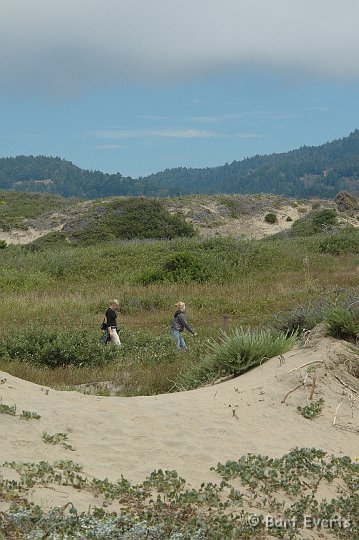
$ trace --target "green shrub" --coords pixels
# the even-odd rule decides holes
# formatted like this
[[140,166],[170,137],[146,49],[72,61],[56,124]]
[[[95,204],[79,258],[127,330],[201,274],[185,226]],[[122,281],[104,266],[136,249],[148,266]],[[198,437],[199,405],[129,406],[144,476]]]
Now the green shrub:
[[4,240],[0,240],[0,249],[3,249],[7,247],[7,242]]
[[278,223],[277,215],[275,213],[271,212],[267,214],[266,214],[264,218],[265,223],[274,224]]
[[86,332],[77,329],[60,331],[46,328],[29,327],[23,332],[9,330],[0,343],[0,356],[10,359],[17,359],[47,366],[52,368],[60,366],[69,365],[77,366],[82,365],[100,365],[115,360],[118,352],[115,348],[110,346],[104,347],[101,343]]
[[335,209],[324,209],[322,210],[314,210],[310,212],[305,216],[301,218],[294,222],[291,228],[291,236],[311,236],[332,229],[337,223],[337,217]]
[[89,244],[116,239],[170,239],[178,237],[194,237],[196,233],[192,225],[186,222],[185,218],[179,214],[171,214],[160,200],[141,197],[115,200],[108,204],[91,208],[88,213],[64,227],[64,231],[70,239],[82,244]]
[[348,227],[343,230],[335,234],[326,237],[320,242],[319,247],[319,251],[323,253],[330,253],[334,255],[339,255],[343,253],[352,253],[356,254],[359,253],[359,230],[352,227]]
[[162,268],[142,274],[140,282],[145,285],[158,282],[166,282],[164,281],[186,283],[195,282],[199,283],[207,281],[209,279],[209,275],[206,269],[196,256],[188,252],[181,252],[174,255],[163,264]]
[[224,334],[219,342],[212,341],[209,346],[209,354],[196,364],[187,372],[182,374],[177,382],[177,387],[185,389],[189,389],[197,387],[214,379],[222,375],[230,375],[237,376],[260,364],[265,360],[286,352],[292,348],[296,342],[297,338],[296,334],[290,335],[268,329],[258,330],[247,330],[239,327],[229,334]]
[[312,329],[316,325],[323,321],[325,313],[329,309],[330,301],[326,298],[320,298],[307,305],[295,305],[290,311],[274,316],[274,325],[279,330],[290,333],[298,331],[299,332]]
[[336,338],[339,338],[354,342],[359,338],[359,320],[350,310],[343,307],[334,306],[326,313],[325,320],[328,334]]
[[66,236],[63,232],[59,231],[55,231],[47,234],[43,236],[24,246],[24,248],[30,251],[39,251],[47,249],[52,249],[71,245],[67,240]]

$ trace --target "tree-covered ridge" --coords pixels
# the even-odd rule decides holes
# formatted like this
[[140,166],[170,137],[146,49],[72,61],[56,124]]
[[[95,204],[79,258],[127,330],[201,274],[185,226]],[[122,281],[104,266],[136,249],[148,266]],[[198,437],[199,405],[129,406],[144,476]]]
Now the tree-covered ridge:
[[285,153],[253,157],[214,168],[198,169],[177,168],[164,171],[147,177],[146,181],[160,186],[166,181],[170,195],[186,194],[191,192],[212,193],[256,193],[261,192],[279,194],[296,197],[307,197],[316,196],[332,198],[339,191],[344,189],[359,193],[359,130],[356,130],[347,137],[333,141],[317,147],[305,147]]
[[356,130],[347,137],[315,147],[305,147],[285,153],[253,157],[212,168],[197,169],[184,167],[162,171],[144,178],[134,179],[123,176],[119,173],[113,174],[84,170],[63,159],[40,156],[22,156],[0,159],[0,189],[6,190],[43,192],[90,198],[119,195],[172,196],[194,193],[272,193],[295,197],[310,197],[315,196],[331,198],[340,190],[348,190],[359,194],[359,130]]
[[124,193],[131,194],[132,179],[124,177],[119,173],[115,174],[106,174],[99,171],[91,171],[82,169],[76,166],[71,162],[58,157],[34,156],[18,156],[14,157],[0,158],[0,190],[7,190],[55,193],[68,197],[72,196],[88,198],[94,198],[98,196],[110,196]]

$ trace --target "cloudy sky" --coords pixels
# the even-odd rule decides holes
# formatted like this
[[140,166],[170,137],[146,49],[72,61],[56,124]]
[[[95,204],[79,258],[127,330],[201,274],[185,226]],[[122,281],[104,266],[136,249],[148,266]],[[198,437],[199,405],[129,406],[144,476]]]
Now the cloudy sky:
[[86,168],[121,172],[135,177],[175,166],[212,166],[258,154],[286,151],[304,145],[314,145],[345,136],[359,126],[359,0],[60,0],[0,0],[0,156],[38,154],[60,156]]

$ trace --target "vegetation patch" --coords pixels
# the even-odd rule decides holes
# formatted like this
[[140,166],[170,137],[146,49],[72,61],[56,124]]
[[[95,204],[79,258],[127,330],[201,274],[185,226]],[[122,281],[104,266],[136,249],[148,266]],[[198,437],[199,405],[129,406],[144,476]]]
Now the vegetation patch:
[[322,210],[314,210],[310,212],[303,217],[294,222],[290,231],[291,236],[296,237],[294,236],[302,237],[314,235],[332,230],[337,224],[337,215],[335,209],[324,209]]
[[[18,480],[5,480],[0,474],[0,501],[11,503],[9,510],[0,512],[0,526],[5,538],[20,538],[25,530],[28,538],[83,538],[108,540],[186,540],[190,539],[203,540],[265,539],[270,534],[280,538],[301,539],[307,531],[304,526],[305,515],[309,515],[316,520],[333,519],[333,525],[322,530],[335,538],[350,540],[357,537],[359,520],[359,465],[347,457],[328,456],[324,451],[311,448],[296,448],[279,458],[250,454],[243,455],[237,462],[229,460],[211,469],[220,475],[221,481],[217,483],[204,483],[198,488],[191,487],[176,471],[159,469],[150,474],[142,483],[133,484],[123,477],[116,482],[85,477],[80,466],[70,460],[62,460],[53,464],[43,461],[36,463],[8,462],[3,465],[18,473]],[[83,513],[78,512],[71,502],[61,508],[52,508],[48,512],[28,501],[32,488],[68,486],[91,493],[104,502],[104,507],[98,507]],[[265,522],[265,515],[273,515],[289,524],[287,528],[269,529]],[[321,498],[319,491],[323,485],[337,487],[337,495],[328,500]],[[112,504],[111,512],[106,511],[107,504]],[[335,520],[336,515],[341,517],[341,522]]]
[[325,399],[321,398],[320,399],[302,407],[298,405],[297,409],[304,418],[312,420],[319,416],[321,413],[323,409],[324,405],[324,400]]
[[177,387],[181,389],[191,389],[213,381],[222,376],[238,376],[252,368],[271,358],[284,353],[291,349],[296,342],[297,338],[296,334],[288,335],[268,329],[258,330],[244,329],[240,327],[235,329],[229,334],[223,334],[219,341],[212,340],[208,346],[209,350],[208,354],[186,372],[181,375],[176,383]]
[[146,272],[140,277],[140,282],[145,285],[158,282],[166,282],[164,281],[187,283],[194,282],[201,283],[209,280],[210,276],[204,264],[194,254],[186,252],[181,252],[174,255],[163,264],[162,269]]
[[0,209],[0,229],[6,231],[10,231],[15,228],[20,229],[28,229],[28,220],[35,219],[43,215],[48,214],[52,211],[58,211],[67,207],[75,201],[67,199],[57,195],[28,193],[14,193],[4,191],[0,193],[1,200]]
[[192,237],[196,234],[192,225],[186,222],[185,218],[179,214],[171,214],[160,200],[144,198],[128,198],[113,201],[104,205],[98,204],[78,219],[65,225],[64,231],[72,241],[86,245],[116,239],[130,240],[135,239],[169,239],[177,237]]
[[278,223],[278,219],[276,214],[272,212],[270,212],[265,215],[264,220],[265,222],[270,224],[274,224]]
[[37,412],[33,411],[22,410],[22,414],[20,415],[20,419],[26,420],[26,421],[34,419],[38,421],[41,417]]
[[319,248],[320,252],[325,253],[329,253],[335,255],[339,255],[345,253],[359,254],[359,230],[352,227],[346,227],[346,228],[335,233],[330,235],[326,235],[319,243]]
[[63,448],[74,451],[75,449],[72,445],[67,443],[68,439],[68,434],[66,433],[61,433],[61,432],[51,435],[46,432],[44,432],[42,436],[42,439],[45,444],[61,445]]
[[87,365],[101,365],[113,361],[117,358],[117,350],[110,346],[104,347],[90,335],[85,332],[81,333],[76,329],[63,331],[53,329],[41,328],[35,327],[29,327],[22,332],[16,331],[9,331],[7,335],[2,341],[0,345],[0,356],[13,360],[20,360],[54,368],[57,367],[70,365],[74,366]]
[[359,337],[359,319],[355,311],[338,306],[334,306],[326,313],[325,320],[328,334],[336,338],[343,339],[351,342],[356,343]]

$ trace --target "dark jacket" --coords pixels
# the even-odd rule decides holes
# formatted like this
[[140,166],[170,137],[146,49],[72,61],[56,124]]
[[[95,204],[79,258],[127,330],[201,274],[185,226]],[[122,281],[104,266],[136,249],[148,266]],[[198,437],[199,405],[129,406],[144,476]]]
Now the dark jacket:
[[115,327],[117,328],[116,320],[117,316],[116,312],[110,307],[106,310],[105,316],[107,327]]
[[192,334],[194,334],[195,333],[193,329],[189,326],[181,310],[177,310],[174,315],[171,325],[171,329],[181,332],[183,332],[185,328],[186,329]]

